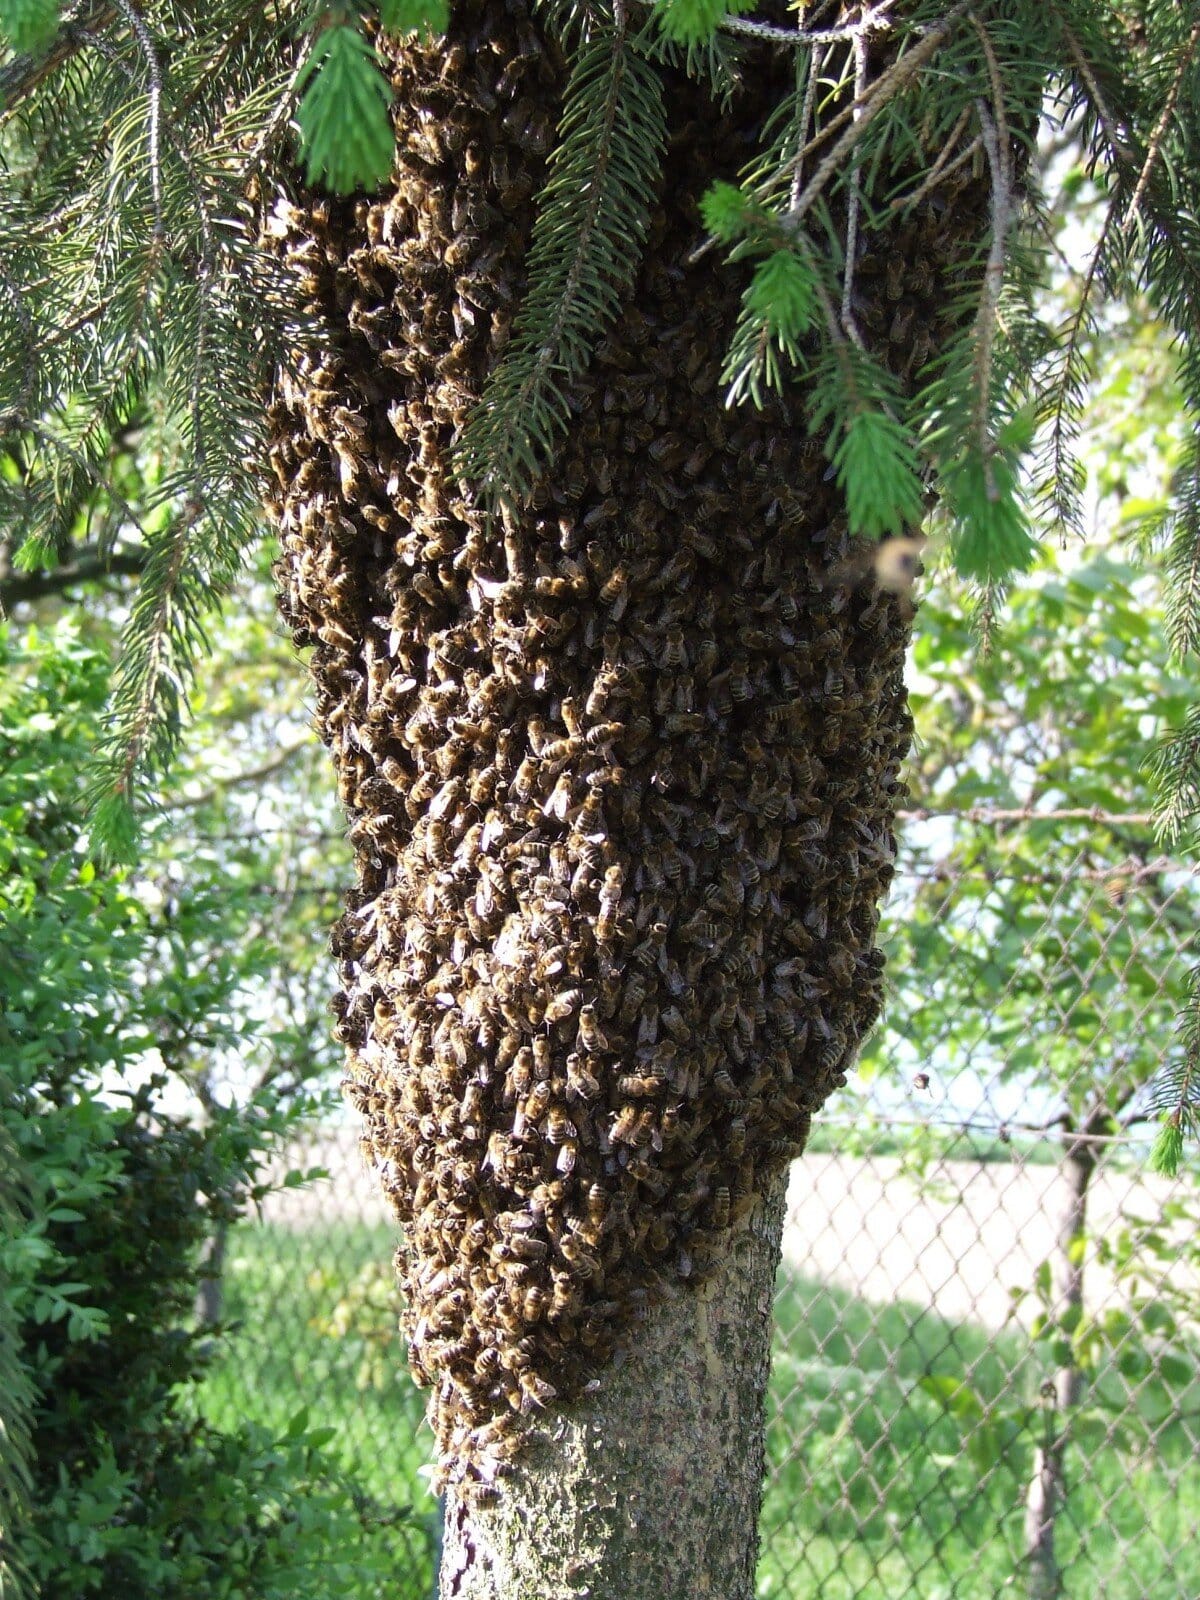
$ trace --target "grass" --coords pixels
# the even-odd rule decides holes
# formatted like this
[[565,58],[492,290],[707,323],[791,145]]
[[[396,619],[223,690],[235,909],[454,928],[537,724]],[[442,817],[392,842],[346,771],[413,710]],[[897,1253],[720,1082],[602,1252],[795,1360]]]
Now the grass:
[[[198,1402],[203,1414],[220,1427],[246,1417],[281,1431],[302,1407],[308,1408],[312,1425],[337,1429],[332,1443],[347,1473],[387,1516],[402,1512],[390,1529],[388,1569],[377,1591],[388,1600],[426,1600],[433,1594],[437,1517],[422,1469],[430,1458],[431,1436],[421,1426],[425,1401],[408,1376],[391,1307],[387,1271],[395,1246],[394,1229],[357,1224],[299,1230],[246,1224],[232,1234],[226,1264],[224,1317],[235,1326],[225,1354],[207,1377]],[[351,1600],[375,1600],[375,1582]]]
[[[765,1600],[987,1600],[1029,1592],[1022,1565],[1024,1500],[1037,1444],[1049,1423],[1038,1392],[1044,1373],[1017,1332],[993,1336],[973,1324],[949,1322],[909,1302],[879,1307],[827,1286],[792,1278],[779,1293],[758,1593]],[[1200,1464],[1187,1426],[1178,1422],[1150,1433],[1129,1417],[1125,1447],[1068,1448],[1068,1497],[1057,1524],[1057,1549],[1066,1600],[1193,1600],[1200,1592],[1200,1553],[1192,1536],[1200,1510]]]
[[[951,1323],[914,1304],[874,1305],[838,1290],[793,1277],[781,1280],[758,1584],[759,1600],[995,1600],[1028,1592],[1021,1573],[1023,1503],[1038,1435],[1047,1422],[1037,1396],[1041,1374],[1017,1332],[996,1337],[969,1323]],[[381,1506],[410,1508],[395,1530],[392,1572],[352,1600],[426,1600],[432,1592],[436,1510],[423,1474],[432,1441],[421,1423],[423,1402],[407,1375],[394,1329],[395,1307],[386,1272],[395,1238],[389,1228],[348,1224],[300,1232],[281,1227],[243,1227],[230,1242],[226,1315],[242,1323],[226,1356],[205,1384],[202,1409],[218,1424],[245,1415],[280,1428],[304,1405],[315,1423],[334,1426],[345,1467]],[[1135,1431],[1124,1448],[1072,1449],[1067,1460],[1071,1491],[1057,1533],[1065,1600],[1194,1600],[1200,1593],[1200,1550],[1192,1538],[1200,1513],[1200,1462],[1187,1429],[1177,1423],[1154,1435]]]

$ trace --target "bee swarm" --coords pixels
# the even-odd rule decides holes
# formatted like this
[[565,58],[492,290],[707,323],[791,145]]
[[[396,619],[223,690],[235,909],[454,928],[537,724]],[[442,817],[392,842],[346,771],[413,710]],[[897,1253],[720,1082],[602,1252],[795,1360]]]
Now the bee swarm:
[[[852,554],[839,497],[797,406],[772,399],[763,412],[724,410],[718,378],[742,283],[711,259],[688,264],[701,235],[696,200],[714,176],[732,177],[753,149],[762,109],[716,116],[686,83],[670,82],[673,140],[640,279],[572,397],[572,426],[554,467],[518,516],[488,522],[450,471],[449,449],[506,342],[521,294],[534,195],[552,139],[564,68],[515,0],[460,5],[445,43],[394,52],[398,175],[383,201],[277,207],[271,227],[307,298],[341,333],[284,384],[273,414],[283,605],[298,644],[313,644],[318,723],[332,751],[357,857],[357,886],[333,938],[341,974],[337,1024],[368,1143],[405,1232],[399,1257],[411,1367],[428,1386],[444,1476],[487,1478],[519,1439],[522,1417],[594,1379],[664,1279],[702,1277],[751,1207],[763,1173],[802,1149],[812,1115],[843,1076],[880,1003],[882,958],[872,942],[894,855],[891,823],[910,726],[902,684],[907,602],[869,580],[840,581]],[[885,334],[904,300],[905,339],[937,343],[944,296],[926,268],[923,298],[881,264],[861,321]],[[928,261],[950,252],[944,200],[895,247]]]

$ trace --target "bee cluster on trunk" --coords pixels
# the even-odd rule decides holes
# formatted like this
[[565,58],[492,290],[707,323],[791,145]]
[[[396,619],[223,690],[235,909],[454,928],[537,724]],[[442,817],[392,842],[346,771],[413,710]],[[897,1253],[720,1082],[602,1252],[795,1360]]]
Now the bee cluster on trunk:
[[[332,750],[357,856],[357,884],[333,940],[343,984],[335,1007],[367,1143],[405,1231],[399,1254],[411,1367],[427,1385],[444,1474],[487,1478],[519,1439],[523,1415],[593,1384],[662,1282],[703,1277],[752,1207],[763,1173],[801,1150],[814,1112],[843,1077],[880,1004],[882,957],[872,943],[894,856],[891,825],[910,728],[901,676],[908,606],[855,567],[839,497],[796,404],[773,401],[761,412],[724,410],[718,377],[741,286],[710,260],[688,263],[699,240],[698,195],[749,159],[782,74],[718,117],[690,84],[672,85],[673,135],[640,280],[571,398],[572,424],[555,466],[516,515],[487,518],[452,473],[450,447],[510,336],[539,181],[563,85],[563,64],[515,0],[473,0],[458,8],[446,42],[396,51],[397,180],[379,203],[278,205],[271,231],[331,329],[329,348],[284,381],[274,414],[283,607],[299,645],[312,644],[319,727]],[[905,318],[935,339],[940,308],[933,287]],[[932,258],[947,250],[941,205],[914,246]],[[894,272],[879,270],[875,322],[895,317]]]

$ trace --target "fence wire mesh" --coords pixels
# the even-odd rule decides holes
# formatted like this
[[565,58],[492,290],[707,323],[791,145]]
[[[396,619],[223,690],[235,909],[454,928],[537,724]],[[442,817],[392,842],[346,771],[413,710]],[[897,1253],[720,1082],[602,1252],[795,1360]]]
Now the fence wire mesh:
[[[1194,1600],[1200,1593],[1200,1365],[1200,1196],[1190,1175],[1171,1182],[1147,1173],[1151,1089],[1173,1056],[1198,903],[1195,871],[1154,852],[1142,819],[1083,812],[1031,819],[1025,814],[912,819],[883,929],[892,987],[886,1018],[864,1051],[861,1076],[828,1111],[792,1178],[779,1277],[758,1593],[773,1600],[1107,1596],[1107,1600]],[[408,1510],[395,1523],[414,1598],[433,1592],[437,1515],[428,1493],[421,1399],[403,1372],[390,1263],[395,1231],[347,1123],[323,1128],[289,1158],[293,1167],[322,1167],[330,1176],[271,1198],[262,1226],[243,1226],[228,1244],[225,1315],[244,1321],[234,1352],[211,1381],[208,1405],[282,1424],[307,1397],[382,1504]]]

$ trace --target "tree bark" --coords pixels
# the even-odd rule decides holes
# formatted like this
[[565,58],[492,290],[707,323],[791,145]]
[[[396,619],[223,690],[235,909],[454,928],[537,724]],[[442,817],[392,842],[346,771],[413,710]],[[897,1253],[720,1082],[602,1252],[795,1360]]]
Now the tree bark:
[[[1081,1397],[1083,1376],[1077,1364],[1069,1362],[1061,1366],[1045,1387],[1042,1418],[1047,1433],[1035,1452],[1033,1472],[1026,1497],[1025,1532],[1027,1587],[1030,1600],[1056,1600],[1063,1594],[1063,1577],[1055,1552],[1056,1524],[1067,1494],[1065,1454],[1069,1438],[1071,1416]],[[1088,1191],[1096,1165],[1095,1148],[1088,1139],[1077,1138],[1075,1130],[1063,1132],[1064,1152],[1059,1171],[1065,1190],[1057,1233],[1053,1275],[1053,1311],[1073,1329],[1084,1308],[1084,1258],[1080,1244],[1086,1238]],[[1105,1128],[1107,1122],[1091,1118],[1086,1130]]]
[[229,1222],[220,1221],[210,1237],[204,1260],[205,1274],[199,1282],[196,1299],[196,1314],[199,1325],[203,1328],[212,1328],[222,1319],[224,1304],[224,1268],[228,1242]]
[[784,1216],[787,1168],[781,1168],[764,1187],[760,1203],[737,1231],[717,1274],[698,1290],[676,1286],[634,1332],[624,1360],[608,1368],[593,1392],[541,1424],[503,1485],[503,1494],[477,1503],[452,1490],[446,1506],[440,1600],[559,1600],[692,1600],[749,1600],[753,1593],[764,1457],[764,1401],[769,1372],[773,1289]]

